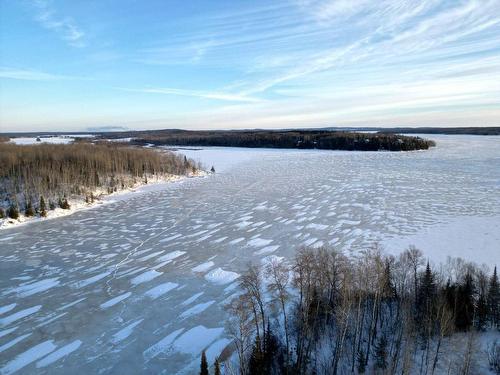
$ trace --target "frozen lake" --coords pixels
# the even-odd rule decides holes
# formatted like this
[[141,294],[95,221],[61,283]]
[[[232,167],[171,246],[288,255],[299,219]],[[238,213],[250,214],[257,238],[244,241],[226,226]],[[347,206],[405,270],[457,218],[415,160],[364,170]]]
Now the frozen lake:
[[388,252],[397,253],[411,244],[417,245],[434,261],[443,261],[449,255],[489,264],[500,263],[500,137],[462,136],[430,136],[439,145],[428,152],[390,153],[244,149],[211,149],[181,151],[216,168],[217,174],[172,184],[160,191],[153,191],[66,217],[0,231],[0,373],[80,374],[189,373],[198,368],[199,353],[206,348],[209,361],[229,342],[223,333],[224,305],[235,291],[238,276],[249,261],[260,262],[269,255],[291,256],[297,247],[330,245],[354,254],[378,240]]

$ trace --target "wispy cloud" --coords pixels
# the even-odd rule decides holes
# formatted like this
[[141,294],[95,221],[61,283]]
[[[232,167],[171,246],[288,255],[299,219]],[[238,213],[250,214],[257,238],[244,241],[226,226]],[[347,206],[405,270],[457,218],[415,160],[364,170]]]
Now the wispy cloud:
[[240,102],[261,102],[262,99],[236,94],[221,92],[200,91],[196,90],[187,90],[172,88],[124,88],[120,87],[116,89],[126,91],[152,94],[171,95],[184,96],[201,98],[225,101]]
[[62,75],[58,75],[39,71],[34,70],[20,69],[5,67],[0,67],[0,78],[9,79],[19,80],[36,81],[50,81],[70,79],[76,78]]
[[[271,2],[236,1],[222,5],[217,2],[201,2],[199,12],[194,12],[173,2],[159,2],[157,8],[135,0],[132,13],[115,20],[114,6],[102,2],[96,15],[94,7],[78,1],[78,15],[88,22],[95,43],[83,51],[72,51],[71,59],[63,58],[56,62],[50,57],[22,52],[33,59],[40,58],[40,63],[31,68],[51,66],[52,72],[88,72],[90,67],[101,85],[95,87],[106,100],[93,103],[95,111],[73,115],[81,121],[93,118],[100,123],[135,121],[152,126],[180,126],[189,128],[232,127],[300,127],[350,124],[363,125],[470,125],[493,124],[500,122],[500,19],[500,0],[278,0]],[[69,15],[74,2],[58,0],[32,0],[38,23],[73,46],[84,46],[89,37]],[[11,54],[0,69],[0,78],[37,81],[52,81],[75,78],[29,69],[16,69],[21,54],[11,45]],[[27,38],[21,46],[39,39],[19,33],[20,38]],[[116,96],[116,89],[143,94]],[[86,52],[81,61],[74,61],[74,53]],[[88,99],[75,89],[74,98]],[[59,116],[60,109],[56,107],[50,117]],[[148,122],[149,115],[157,117]]]
[[41,26],[49,30],[53,31],[70,45],[74,47],[81,47],[85,46],[84,38],[85,34],[83,30],[77,26],[75,22],[71,17],[59,15],[50,0],[36,0],[32,3],[35,8],[37,13],[35,18]]

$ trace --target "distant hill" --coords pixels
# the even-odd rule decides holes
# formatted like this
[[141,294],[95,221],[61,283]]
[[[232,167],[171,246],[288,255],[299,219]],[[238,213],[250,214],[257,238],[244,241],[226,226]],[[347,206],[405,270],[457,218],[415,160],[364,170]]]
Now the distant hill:
[[438,134],[461,135],[500,135],[500,127],[455,127],[451,128],[439,127],[427,127],[409,128],[401,127],[403,128],[398,128],[376,129],[382,133],[393,133],[416,134]]

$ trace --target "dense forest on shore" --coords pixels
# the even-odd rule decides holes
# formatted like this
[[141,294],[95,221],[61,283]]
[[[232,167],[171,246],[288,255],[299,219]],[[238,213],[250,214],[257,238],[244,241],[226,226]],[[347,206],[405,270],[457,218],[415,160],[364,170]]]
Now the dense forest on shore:
[[196,170],[197,166],[192,161],[169,152],[105,143],[94,144],[88,143],[79,143],[63,145],[40,144],[23,146],[7,143],[0,143],[0,215],[15,218],[23,211],[28,217],[37,214],[45,216],[47,210],[57,207],[69,208],[68,200],[74,196],[82,197],[88,201],[93,200],[95,192],[109,193],[129,187],[139,182],[147,183],[148,178],[176,175],[184,175]]
[[381,133],[393,133],[416,134],[436,134],[459,135],[500,135],[500,127],[454,127],[450,128],[438,127],[424,127],[412,128],[404,127],[406,128],[401,128],[377,129]]
[[179,146],[210,146],[233,147],[270,148],[326,149],[332,150],[377,151],[381,150],[392,151],[406,151],[427,149],[434,146],[434,142],[417,137],[413,137],[391,134],[356,133],[352,132],[310,131],[266,131],[262,130],[248,131],[196,131],[171,130],[167,131],[151,131],[146,134],[140,132],[134,139],[134,144],[145,144]]
[[[298,251],[293,261],[285,262],[283,258],[271,257],[265,267],[250,265],[247,272],[240,277],[240,294],[227,305],[229,315],[226,330],[234,341],[219,357],[214,365],[214,373],[249,375],[270,374],[471,374],[500,373],[500,290],[496,266],[493,271],[456,258],[432,267],[420,250],[411,247],[396,257],[385,254],[376,246],[355,257],[348,257],[340,252],[328,248],[315,249],[303,248]],[[493,339],[485,343],[478,340],[482,331],[488,331]],[[202,356],[201,373],[208,374],[208,366]],[[488,355],[483,354],[486,345]]]

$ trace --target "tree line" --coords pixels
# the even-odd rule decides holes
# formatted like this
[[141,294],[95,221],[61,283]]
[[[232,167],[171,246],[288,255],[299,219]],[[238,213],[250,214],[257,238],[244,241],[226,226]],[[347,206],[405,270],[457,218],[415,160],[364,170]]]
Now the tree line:
[[460,135],[500,135],[500,127],[453,127],[449,128],[437,127],[418,127],[416,128],[397,128],[379,129],[380,132],[385,133],[425,134],[437,134]]
[[84,197],[88,203],[94,199],[94,191],[99,190],[109,193],[131,186],[138,182],[147,182],[148,178],[166,175],[184,175],[196,170],[198,166],[192,161],[169,152],[105,143],[92,144],[83,142],[67,145],[38,144],[34,145],[18,145],[7,143],[0,143],[0,217],[5,216],[17,218],[22,211],[28,216],[39,214],[44,217],[47,210],[57,207],[69,208],[68,199],[73,196]]
[[[411,247],[396,257],[385,254],[376,246],[355,257],[349,257],[338,251],[326,248],[316,249],[304,248],[299,250],[290,265],[275,257],[264,267],[251,265],[239,280],[240,293],[227,306],[228,318],[226,330],[233,340],[229,349],[233,354],[217,359],[217,372],[242,375],[271,374],[465,374],[477,373],[477,333],[485,330],[500,331],[500,290],[496,266],[493,272],[458,258],[434,267],[425,260],[421,251]],[[495,373],[500,373],[500,343],[491,343],[487,365]],[[206,359],[201,368],[209,368]]]
[[359,151],[377,151],[381,150],[394,151],[406,151],[427,149],[435,145],[433,141],[413,136],[406,136],[394,134],[381,134],[337,131],[315,130],[271,131],[258,130],[248,131],[195,131],[173,130],[154,131],[131,133],[123,133],[128,136],[134,137],[133,143],[142,144],[192,146],[248,147],[255,148],[288,148],[311,149],[346,150]]

